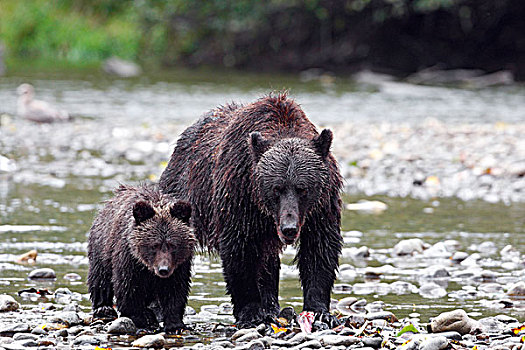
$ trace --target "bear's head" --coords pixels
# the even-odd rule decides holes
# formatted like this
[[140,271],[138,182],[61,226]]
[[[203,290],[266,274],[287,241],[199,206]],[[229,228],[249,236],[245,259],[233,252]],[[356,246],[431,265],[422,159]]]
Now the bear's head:
[[168,278],[178,266],[192,257],[197,240],[189,226],[189,222],[191,214],[191,207],[189,203],[184,201],[171,202],[153,205],[150,201],[140,200],[133,205],[132,211],[134,220],[132,232],[128,238],[132,254],[151,271],[161,278]]
[[311,140],[300,138],[286,138],[273,143],[257,132],[251,133],[248,141],[250,146],[255,168],[254,177],[257,200],[261,209],[273,218],[277,227],[277,232],[280,239],[284,244],[293,244],[298,238],[306,217],[316,206],[320,205],[323,192],[327,191],[329,184],[329,170],[327,160],[332,139],[332,132],[326,128],[317,136]]

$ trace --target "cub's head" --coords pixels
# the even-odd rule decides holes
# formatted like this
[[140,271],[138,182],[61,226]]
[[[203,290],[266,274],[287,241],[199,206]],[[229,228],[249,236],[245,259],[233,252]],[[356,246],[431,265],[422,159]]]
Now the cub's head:
[[132,210],[133,216],[133,230],[129,237],[129,245],[134,256],[151,271],[161,278],[168,278],[178,266],[192,257],[197,240],[189,226],[191,207],[188,202],[183,201],[160,203],[153,203],[149,201],[140,200],[134,203]]
[[327,159],[332,139],[332,131],[325,129],[318,136],[311,140],[296,138],[291,138],[280,140],[273,145],[258,132],[251,133],[249,139],[252,156],[255,166],[254,178],[259,205],[268,215],[272,216],[277,227],[277,232],[280,239],[284,244],[293,244],[298,238],[306,217],[320,202],[321,197],[329,185],[329,174]]

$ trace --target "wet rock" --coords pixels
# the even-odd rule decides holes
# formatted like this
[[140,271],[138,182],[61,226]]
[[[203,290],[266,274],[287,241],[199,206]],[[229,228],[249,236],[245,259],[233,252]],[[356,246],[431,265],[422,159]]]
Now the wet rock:
[[463,309],[459,309],[454,311],[446,312],[441,314],[435,318],[430,322],[430,330],[434,333],[449,331],[456,331],[461,334],[471,334],[479,332],[483,329],[482,328],[479,322],[469,317]]
[[55,323],[61,323],[67,326],[68,327],[81,324],[82,320],[76,312],[70,311],[65,311],[67,312],[62,312],[55,315],[49,319],[50,322]]
[[260,333],[256,330],[252,330],[252,331],[245,334],[241,336],[236,339],[237,342],[248,342],[252,340],[257,339],[262,337],[261,333]]
[[241,329],[234,333],[231,338],[233,342],[234,341],[235,341],[247,334],[253,332],[257,332],[255,328],[243,328],[245,329]]
[[437,242],[437,243],[433,245],[426,249],[423,253],[425,257],[432,258],[446,258],[450,256],[450,252],[448,248],[445,244],[444,242]]
[[487,317],[485,318],[479,319],[478,321],[481,325],[484,331],[490,333],[497,333],[502,332],[505,328],[506,325],[502,322],[501,322],[494,317]]
[[422,275],[424,278],[428,278],[432,279],[437,278],[446,278],[450,277],[450,273],[447,270],[447,269],[441,266],[436,265],[432,265],[422,271]]
[[235,345],[232,343],[226,340],[223,340],[219,341],[215,341],[211,344],[214,346],[216,346],[224,348],[235,348]]
[[232,315],[233,313],[233,306],[231,303],[227,302],[225,303],[221,303],[219,306],[218,314],[221,315]]
[[331,335],[326,335],[320,338],[320,343],[324,346],[344,346],[346,347],[360,342],[360,339],[356,337],[351,336]]
[[495,294],[498,293],[503,293],[503,288],[500,284],[494,283],[485,283],[487,284],[483,284],[478,287],[478,290],[487,293]]
[[435,283],[431,282],[430,283],[426,283],[422,284],[419,288],[419,293],[422,297],[427,298],[439,298],[443,297],[447,295],[447,290]]
[[16,171],[17,167],[15,161],[8,158],[4,156],[0,155],[0,174],[5,173],[11,173],[15,171]]
[[185,311],[185,315],[188,316],[196,315],[196,313],[195,309],[190,306],[186,306]]
[[495,242],[487,241],[482,243],[477,246],[477,250],[481,253],[488,255],[495,253],[497,250],[496,245],[493,243]]
[[436,336],[442,336],[448,339],[457,341],[462,340],[462,338],[461,334],[455,331],[449,331],[445,332],[435,333]]
[[353,288],[351,284],[337,283],[339,284],[334,284],[333,289],[332,288],[333,293],[342,294],[349,294],[351,293]]
[[13,297],[8,295],[0,295],[0,312],[14,311],[18,309],[19,305]]
[[363,337],[362,336],[361,341],[365,346],[376,349],[380,348],[383,340],[382,337]]
[[356,313],[356,310],[351,307],[359,300],[357,298],[353,297],[348,297],[342,299],[338,301],[336,308],[344,315],[348,315]]
[[394,247],[392,253],[393,256],[397,256],[412,255],[416,254],[421,253],[426,249],[428,245],[418,238],[409,239],[398,242]]
[[10,324],[0,327],[0,336],[11,336],[16,333],[29,333],[30,331],[29,325],[24,323],[13,323],[15,324]]
[[220,310],[219,306],[215,305],[202,305],[201,308],[201,312],[203,311],[208,312],[212,314],[218,314],[219,310]]
[[68,273],[62,277],[66,280],[71,281],[77,281],[82,279],[80,275],[76,273]]
[[28,276],[29,279],[56,279],[56,274],[54,270],[50,268],[40,268],[31,271]]
[[390,284],[390,286],[391,292],[400,295],[414,293],[418,293],[418,288],[414,285],[408,282],[404,281],[396,281]]
[[142,69],[136,64],[132,62],[121,59],[117,57],[111,57],[103,62],[102,68],[106,73],[117,76],[127,78],[132,77],[136,77],[142,73]]
[[75,338],[72,342],[73,345],[78,345],[82,346],[83,345],[98,345],[105,341],[105,339],[100,336],[91,335],[85,334],[84,334],[76,337]]
[[39,338],[39,336],[34,334],[28,333],[15,333],[12,338],[16,341],[21,340],[25,340],[29,339],[31,340],[35,340]]
[[107,332],[110,334],[135,334],[137,330],[136,326],[135,325],[131,319],[126,317],[119,317],[110,323],[108,326]]
[[360,200],[359,202],[355,203],[349,203],[344,206],[348,210],[355,211],[368,212],[377,214],[381,213],[387,209],[388,205],[382,202],[378,201],[376,201]]
[[435,337],[429,337],[421,342],[419,346],[419,350],[436,350],[445,349],[449,346],[449,341],[446,337],[442,336],[437,336]]
[[369,313],[365,315],[365,318],[369,320],[376,320],[378,319],[385,320],[390,323],[395,322],[399,321],[398,320],[394,314],[388,311],[382,311],[380,312],[375,312]]
[[511,296],[512,297],[525,297],[525,282],[523,281],[519,282],[518,282],[510,286],[509,290],[507,291],[507,295]]
[[151,348],[160,348],[164,346],[166,342],[164,337],[163,336],[159,334],[154,334],[156,335],[147,335],[140,338],[132,342],[132,346],[134,347]]
[[264,350],[265,348],[265,344],[260,340],[254,340],[242,347],[238,347],[239,350]]
[[319,340],[315,339],[313,339],[292,347],[293,350],[299,350],[305,348],[314,349],[318,349],[323,347]]

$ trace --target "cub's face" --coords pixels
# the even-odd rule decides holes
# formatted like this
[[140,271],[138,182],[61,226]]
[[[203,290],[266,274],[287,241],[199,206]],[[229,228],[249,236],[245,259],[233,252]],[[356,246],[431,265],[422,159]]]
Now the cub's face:
[[[325,161],[328,151],[322,153],[329,148],[331,140],[331,131],[328,135],[323,133],[312,141],[296,138],[284,139],[271,146],[265,144],[266,140],[258,133],[251,135],[250,143],[252,147],[252,153],[256,162],[254,177],[259,203],[263,210],[273,217],[276,225],[278,237],[285,244],[292,244],[296,242],[299,236],[306,217],[319,202],[322,194],[328,186],[329,174]],[[319,137],[329,137],[328,145],[324,144],[325,149],[319,149]]]
[[135,257],[151,271],[159,277],[164,278],[170,277],[175,269],[182,263],[192,256],[196,243],[196,239],[192,231],[188,225],[191,214],[191,208],[189,203],[181,201],[177,202],[166,207],[155,208],[149,203],[145,201],[139,201],[133,206],[134,229],[130,239],[130,246]]

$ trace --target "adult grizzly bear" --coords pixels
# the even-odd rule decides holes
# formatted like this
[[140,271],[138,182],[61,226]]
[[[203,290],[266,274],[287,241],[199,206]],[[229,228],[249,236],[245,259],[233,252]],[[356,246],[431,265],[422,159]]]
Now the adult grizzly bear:
[[222,261],[227,290],[231,296],[238,327],[249,327],[270,319],[279,313],[278,292],[280,261],[279,255],[284,246],[299,241],[298,252],[295,260],[298,264],[304,300],[304,311],[314,311],[319,319],[333,323],[337,321],[329,315],[330,294],[336,275],[342,244],[340,225],[342,180],[335,160],[329,150],[332,140],[332,132],[325,129],[319,134],[298,105],[284,94],[268,96],[246,106],[232,104],[210,111],[181,134],[166,170],[161,174],[160,187],[164,192],[189,201],[192,206],[192,221],[197,237],[202,245],[219,252]]
[[121,315],[131,318],[137,327],[143,329],[153,329],[158,327],[158,320],[149,305],[155,303],[159,306],[164,328],[167,332],[175,332],[185,328],[182,320],[190,288],[191,266],[194,250],[197,240],[188,225],[191,211],[189,202],[173,200],[169,195],[161,193],[157,186],[149,185],[134,187],[121,185],[115,192],[115,196],[109,200],[97,216],[90,231],[88,246],[89,269],[88,276],[88,286],[93,306],[95,319],[116,318],[117,314],[113,308],[113,296],[116,296],[116,304]]

